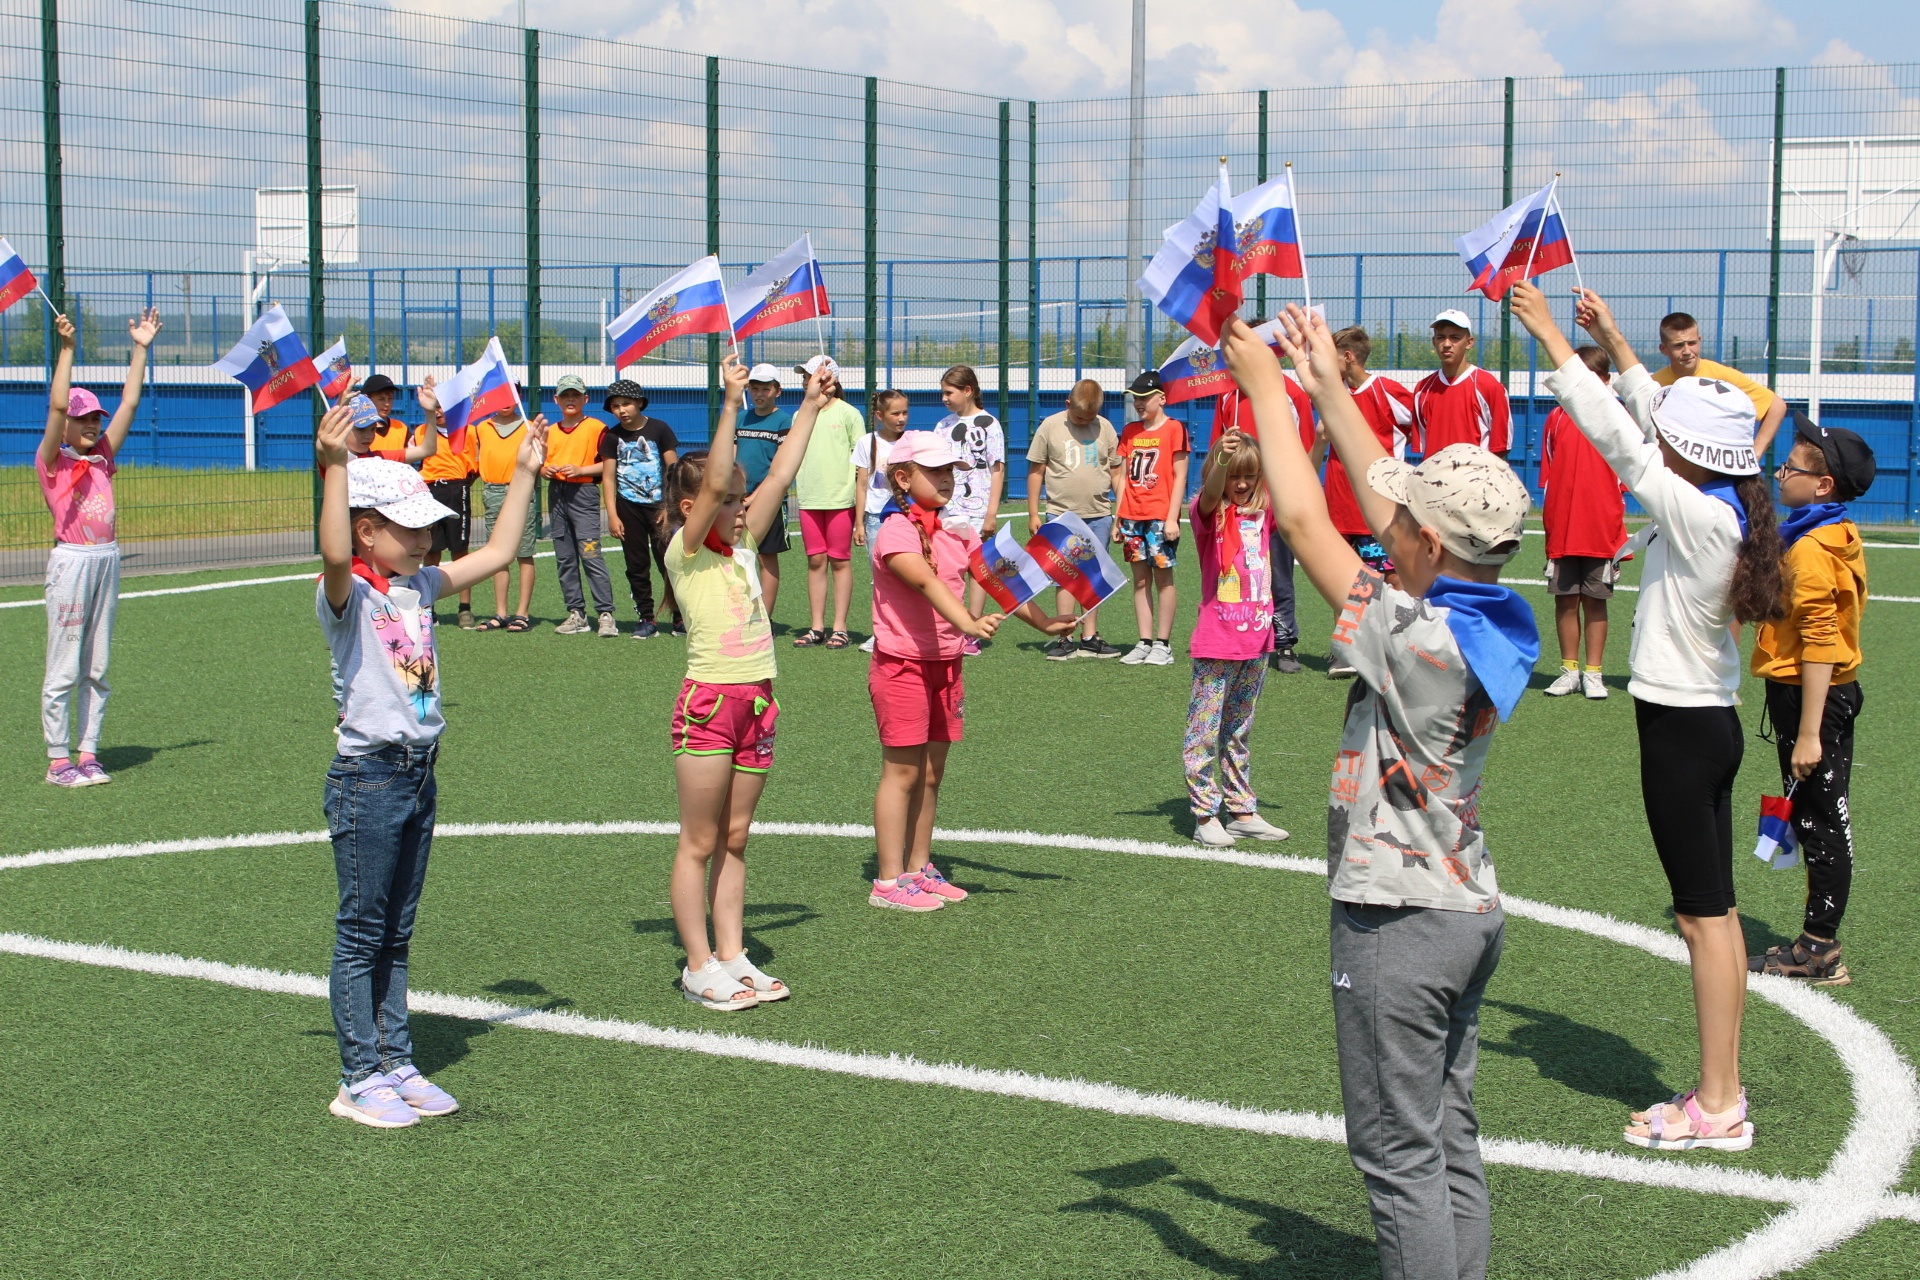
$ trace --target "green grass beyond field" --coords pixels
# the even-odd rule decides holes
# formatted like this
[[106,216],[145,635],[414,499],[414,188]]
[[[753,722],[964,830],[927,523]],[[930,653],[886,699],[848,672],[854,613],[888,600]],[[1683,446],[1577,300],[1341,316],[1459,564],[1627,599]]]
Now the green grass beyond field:
[[[717,1277],[1375,1276],[1366,1194],[1339,1144],[425,1014],[415,1020],[421,1065],[462,1100],[461,1114],[399,1133],[372,1132],[326,1115],[339,1061],[324,1000],[0,953],[0,1149],[8,1154],[0,1272],[10,1277],[666,1276]],[[1327,979],[1325,882],[1293,871],[1001,841],[936,845],[972,901],[924,918],[866,906],[867,839],[763,835],[752,848],[748,909],[753,955],[795,988],[794,1000],[731,1017],[692,1007],[673,988],[681,958],[664,899],[671,835],[445,837],[436,844],[413,954],[414,990],[856,1054],[894,1054],[1278,1112],[1339,1112]],[[103,843],[317,829],[333,719],[311,585],[303,581],[121,603],[104,758],[115,784],[71,793],[43,786],[38,706],[44,619],[38,608],[1,609],[0,855]],[[666,729],[682,644],[557,636],[554,563],[542,559],[532,635],[440,633],[448,729],[439,771],[441,823],[671,821],[676,815]],[[1016,622],[968,671],[968,739],[953,752],[941,825],[1191,845],[1179,758],[1189,670],[1040,660],[1040,637]],[[1484,1015],[1478,1097],[1484,1134],[1647,1160],[1617,1141],[1624,1111],[1692,1084],[1697,1065],[1685,968],[1585,933],[1515,917]],[[1666,891],[1644,827],[1624,663],[1633,595],[1617,600],[1607,703],[1528,697],[1493,745],[1482,813],[1508,893],[1669,930]],[[0,870],[0,932],[324,975],[335,893],[329,849],[314,842]],[[1919,711],[1920,603],[1871,605],[1854,797],[1860,860],[1844,941],[1856,985],[1831,993],[1911,1057],[1920,1044],[1912,928],[1920,871],[1910,852],[1920,786],[1901,744]],[[1770,1200],[1492,1164],[1495,1276],[1607,1280],[1683,1270],[1793,1208]],[[781,730],[763,821],[869,823],[878,757],[861,653],[790,649],[805,609],[803,559],[792,554],[778,608]],[[1851,1077],[1834,1047],[1775,1003],[1749,1003],[1746,1072],[1759,1140],[1740,1157],[1664,1157],[1663,1166],[1817,1178],[1858,1115],[1906,1151],[1911,1115],[1878,1116],[1871,1101],[1912,1081]],[[1321,857],[1328,774],[1346,687],[1323,678],[1329,611],[1313,598],[1301,605],[1305,674],[1270,678],[1254,733],[1255,777],[1268,814],[1295,838],[1242,851]],[[1777,788],[1770,745],[1751,739],[1737,803],[1737,879],[1753,948],[1795,933],[1803,881],[1748,857],[1759,791]],[[1920,1255],[1920,1221],[1880,1220],[1788,1275],[1905,1280]],[[1874,592],[1920,597],[1920,551],[1871,555]],[[1762,1239],[1712,1273],[1730,1280],[1773,1273],[1784,1253]],[[1104,633],[1124,648],[1135,636],[1125,597],[1104,611]],[[291,571],[247,570],[128,583],[129,591]],[[1793,1197],[1842,1215],[1854,1194],[1827,1184]],[[1511,576],[1540,577],[1540,540],[1532,538]],[[1198,599],[1191,563],[1181,569],[1183,615]]]

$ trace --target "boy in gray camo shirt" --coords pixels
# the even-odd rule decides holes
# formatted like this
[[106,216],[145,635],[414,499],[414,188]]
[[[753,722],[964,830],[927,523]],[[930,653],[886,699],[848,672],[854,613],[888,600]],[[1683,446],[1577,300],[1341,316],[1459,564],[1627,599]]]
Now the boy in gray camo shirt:
[[1516,706],[1540,649],[1531,609],[1517,593],[1497,583],[1498,568],[1519,549],[1527,491],[1503,461],[1478,445],[1449,445],[1415,468],[1384,453],[1346,388],[1325,321],[1289,306],[1281,338],[1353,483],[1362,514],[1394,562],[1403,590],[1368,568],[1334,527],[1293,424],[1279,367],[1261,339],[1235,320],[1223,348],[1235,379],[1254,405],[1276,524],[1317,589],[1337,611],[1331,660],[1356,669],[1332,780],[1328,816],[1332,984],[1349,1152],[1368,1187],[1384,1278],[1480,1280],[1487,1268],[1491,1224],[1472,1096],[1479,1005],[1500,956],[1504,922],[1492,860],[1477,817],[1481,773],[1496,725]]

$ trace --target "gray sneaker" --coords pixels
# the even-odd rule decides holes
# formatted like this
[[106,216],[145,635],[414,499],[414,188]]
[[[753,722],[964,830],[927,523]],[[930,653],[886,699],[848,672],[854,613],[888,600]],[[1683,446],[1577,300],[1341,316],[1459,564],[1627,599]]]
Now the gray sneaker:
[[350,1088],[342,1083],[328,1108],[333,1115],[375,1128],[393,1128],[408,1127],[419,1122],[420,1117],[400,1096],[388,1075],[376,1074]]
[[1165,641],[1155,640],[1144,662],[1146,665],[1163,666],[1172,665],[1175,660],[1169,644]]
[[569,612],[567,618],[562,623],[555,627],[555,635],[570,635],[585,634],[591,632],[593,628],[582,611],[574,610]]
[[1119,659],[1123,665],[1137,665],[1145,663],[1153,650],[1153,643],[1149,640],[1141,639]]
[[612,612],[604,612],[599,615],[597,633],[600,638],[617,638],[619,633],[615,616]]
[[1046,659],[1056,661],[1063,661],[1076,656],[1078,649],[1076,642],[1070,637],[1058,637],[1043,647],[1043,653]]

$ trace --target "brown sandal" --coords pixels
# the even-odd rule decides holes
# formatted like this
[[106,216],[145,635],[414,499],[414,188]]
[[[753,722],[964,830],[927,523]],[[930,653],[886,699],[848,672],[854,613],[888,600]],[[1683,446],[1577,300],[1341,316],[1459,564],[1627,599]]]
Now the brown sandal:
[[1813,986],[1826,987],[1850,985],[1850,975],[1841,958],[1841,944],[1836,941],[1823,945],[1816,952],[1814,940],[1803,934],[1790,945],[1772,947],[1762,956],[1749,957],[1749,970],[1753,973],[1807,981]]

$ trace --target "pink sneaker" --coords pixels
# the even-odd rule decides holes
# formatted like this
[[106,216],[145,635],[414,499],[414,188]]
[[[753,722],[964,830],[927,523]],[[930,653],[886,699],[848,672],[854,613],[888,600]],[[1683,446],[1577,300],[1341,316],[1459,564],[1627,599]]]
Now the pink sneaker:
[[965,900],[969,895],[967,891],[951,883],[941,874],[930,860],[918,874],[909,876],[918,882],[923,892],[934,895],[945,900],[954,902]]
[[924,890],[918,878],[903,875],[891,886],[885,886],[881,881],[875,880],[868,900],[870,905],[913,912],[926,912],[940,909],[946,904],[943,899]]
[[978,638],[971,636],[964,636],[962,642],[962,654],[966,656],[978,656],[982,651],[982,645]]

